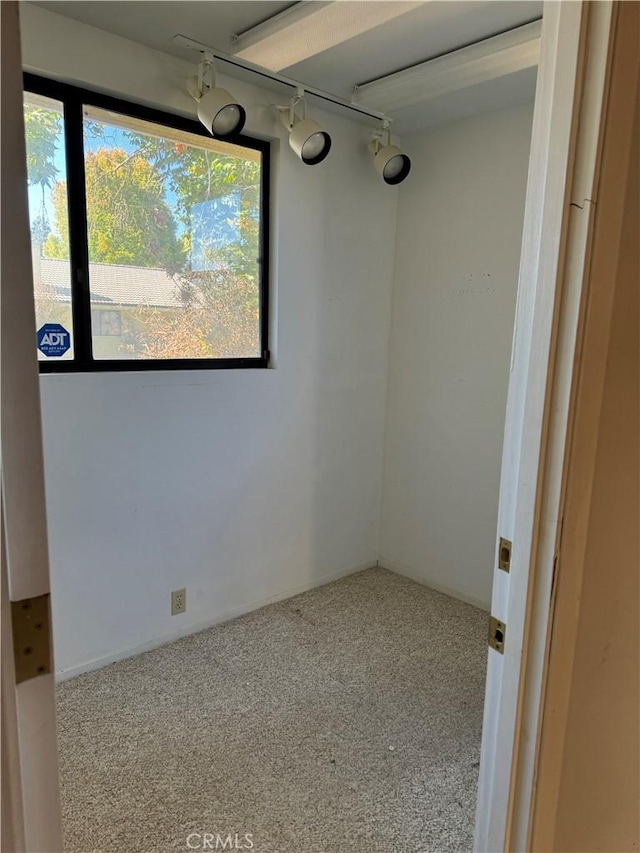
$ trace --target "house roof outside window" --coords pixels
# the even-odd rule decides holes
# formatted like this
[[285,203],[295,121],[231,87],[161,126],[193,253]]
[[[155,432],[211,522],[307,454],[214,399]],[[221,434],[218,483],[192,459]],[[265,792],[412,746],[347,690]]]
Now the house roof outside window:
[[[163,308],[184,307],[185,302],[181,294],[181,286],[187,283],[183,278],[170,276],[164,269],[100,263],[89,263],[91,305],[145,306]],[[34,258],[34,276],[36,297],[41,293],[58,302],[71,303],[71,273],[69,261],[62,259],[41,258]]]

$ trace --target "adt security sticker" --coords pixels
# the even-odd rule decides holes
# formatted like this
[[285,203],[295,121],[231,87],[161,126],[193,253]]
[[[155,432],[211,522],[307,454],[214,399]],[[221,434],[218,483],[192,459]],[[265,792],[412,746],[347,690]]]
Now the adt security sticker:
[[62,325],[54,323],[50,323],[42,326],[37,333],[37,344],[38,348],[45,356],[52,357],[59,357],[65,354],[70,348],[70,334]]

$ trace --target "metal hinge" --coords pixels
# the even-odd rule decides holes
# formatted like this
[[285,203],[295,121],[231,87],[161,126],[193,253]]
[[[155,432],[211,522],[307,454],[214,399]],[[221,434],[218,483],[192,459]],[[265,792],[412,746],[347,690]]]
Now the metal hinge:
[[488,643],[490,647],[494,649],[502,655],[504,652],[504,646],[506,635],[506,623],[502,622],[493,616],[490,616],[489,621]]
[[22,682],[52,672],[50,617],[50,594],[40,596],[11,602],[11,609],[15,667],[15,679],[18,684]]
[[510,570],[510,566],[512,546],[512,542],[506,539],[501,537],[499,541],[498,562],[498,568],[503,570],[508,573]]

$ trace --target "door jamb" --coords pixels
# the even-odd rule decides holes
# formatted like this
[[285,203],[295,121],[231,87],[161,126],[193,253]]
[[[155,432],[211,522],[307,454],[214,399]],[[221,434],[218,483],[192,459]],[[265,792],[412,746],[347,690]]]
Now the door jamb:
[[585,551],[587,546],[601,409],[609,350],[613,306],[630,166],[634,155],[632,148],[634,124],[638,118],[637,95],[640,73],[637,33],[640,22],[640,6],[635,3],[616,4],[612,26],[612,46],[600,136],[600,166],[592,202],[575,216],[590,219],[588,255],[584,270],[580,333],[577,345],[571,408],[572,416],[570,439],[563,470],[563,529],[557,555],[558,574],[555,584],[545,661],[545,687],[537,732],[535,777],[527,849],[543,851],[552,849],[556,820],[580,612]]
[[585,273],[588,266],[602,144],[602,127],[606,109],[616,3],[603,0],[589,3],[544,3],[542,50],[534,123],[503,455],[498,534],[513,542],[510,573],[496,572],[491,613],[508,625],[503,659],[491,649],[489,655],[475,842],[476,851],[527,850],[535,784],[539,728],[546,673],[547,645],[553,599],[555,562],[562,530],[563,471],[572,414],[572,388],[576,367],[576,343],[580,340]]

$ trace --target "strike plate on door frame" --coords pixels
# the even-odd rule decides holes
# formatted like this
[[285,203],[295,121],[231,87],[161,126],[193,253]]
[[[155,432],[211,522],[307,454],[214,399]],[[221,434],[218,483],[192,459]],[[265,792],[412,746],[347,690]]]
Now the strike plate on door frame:
[[490,647],[494,649],[502,655],[504,652],[504,646],[506,635],[506,623],[502,622],[493,616],[490,616],[489,621],[488,643]]
[[510,565],[512,546],[512,542],[500,536],[499,544],[498,559],[498,568],[503,570],[508,573],[510,570]]

